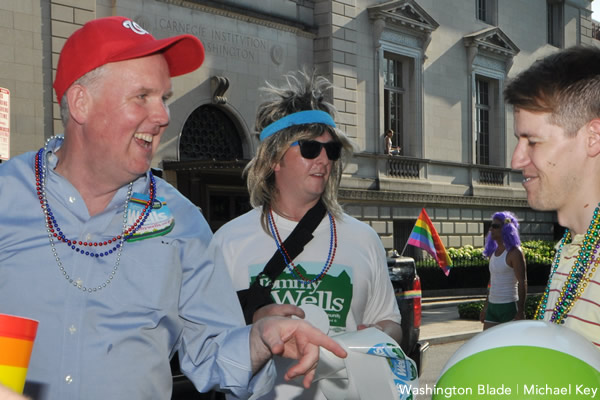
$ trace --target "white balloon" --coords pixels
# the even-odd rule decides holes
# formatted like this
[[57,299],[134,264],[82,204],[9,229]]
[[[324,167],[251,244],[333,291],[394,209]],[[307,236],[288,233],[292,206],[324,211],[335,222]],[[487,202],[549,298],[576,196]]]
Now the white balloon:
[[476,335],[457,350],[449,359],[441,372],[440,377],[451,367],[460,361],[476,353],[494,348],[512,346],[527,346],[547,348],[568,354],[585,362],[600,371],[600,352],[595,345],[578,333],[568,328],[550,322],[535,320],[520,320],[497,325]]

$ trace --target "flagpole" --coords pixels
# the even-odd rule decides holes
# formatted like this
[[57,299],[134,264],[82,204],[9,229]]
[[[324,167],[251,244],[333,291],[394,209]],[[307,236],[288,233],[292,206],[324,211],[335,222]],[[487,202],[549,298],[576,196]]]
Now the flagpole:
[[408,239],[405,243],[404,247],[400,255],[401,256],[403,256],[405,250],[408,244]]
[[[408,244],[408,238],[405,243],[404,247],[400,255],[401,256],[403,256],[405,250]],[[413,231],[419,219],[420,213],[416,220],[414,225],[413,226]],[[410,238],[410,234],[409,232],[409,236]],[[412,233],[412,230],[411,231]]]

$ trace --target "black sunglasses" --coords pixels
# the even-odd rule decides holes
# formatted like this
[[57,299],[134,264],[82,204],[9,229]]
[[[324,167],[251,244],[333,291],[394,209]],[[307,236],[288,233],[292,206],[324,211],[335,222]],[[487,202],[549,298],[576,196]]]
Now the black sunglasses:
[[490,226],[491,228],[496,229],[503,227],[502,226],[501,224],[493,223]]
[[299,145],[300,147],[300,152],[303,158],[308,159],[314,159],[318,157],[321,152],[322,148],[325,148],[326,153],[329,160],[334,161],[338,160],[341,156],[342,144],[336,141],[325,142],[325,143],[313,140],[301,140],[296,142],[292,143],[292,146]]

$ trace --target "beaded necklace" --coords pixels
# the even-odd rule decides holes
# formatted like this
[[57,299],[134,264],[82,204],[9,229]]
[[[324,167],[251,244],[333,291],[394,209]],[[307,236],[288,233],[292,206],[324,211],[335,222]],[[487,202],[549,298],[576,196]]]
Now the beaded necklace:
[[[580,298],[597,269],[600,259],[598,259],[598,252],[600,249],[600,243],[599,239],[600,231],[600,203],[594,211],[594,214],[586,233],[572,268],[560,292],[549,321],[558,324],[564,324],[568,314],[573,307],[575,302]],[[543,320],[547,307],[549,294],[553,276],[558,268],[562,251],[565,244],[571,242],[571,234],[569,230],[566,230],[556,252],[553,262],[552,269],[546,288],[535,313],[534,319]]]
[[327,259],[319,275],[312,279],[305,278],[293,262],[283,244],[273,217],[272,210],[269,210],[268,221],[270,230],[277,247],[283,258],[287,268],[296,280],[306,285],[317,281],[323,278],[331,266],[335,257],[337,246],[337,234],[335,220],[332,214],[328,213],[330,225],[330,245]]
[[[36,190],[44,217],[52,253],[64,278],[76,288],[89,293],[99,291],[111,283],[119,267],[121,254],[125,241],[135,234],[137,230],[141,228],[151,212],[153,204],[156,198],[156,183],[151,171],[149,171],[150,182],[149,193],[149,199],[137,220],[128,228],[127,223],[127,211],[133,188],[133,182],[129,183],[123,214],[123,229],[121,234],[103,242],[85,242],[67,239],[60,229],[49,205],[46,192],[47,174],[48,167],[44,164],[43,160],[49,144],[56,137],[51,137],[35,156],[35,164]],[[85,287],[78,280],[74,280],[65,269],[55,247],[55,240],[65,243],[70,248],[79,254],[97,258],[116,253],[116,260],[108,279],[96,287]],[[109,250],[101,251],[93,251],[92,248],[113,245]],[[90,250],[85,250],[84,247],[90,247]],[[77,247],[82,245],[84,248]]]

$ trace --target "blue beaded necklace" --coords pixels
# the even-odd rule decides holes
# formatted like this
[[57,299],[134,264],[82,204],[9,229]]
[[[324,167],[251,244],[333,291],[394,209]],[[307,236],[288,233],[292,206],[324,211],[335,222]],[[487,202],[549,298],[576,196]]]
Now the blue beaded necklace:
[[[580,298],[589,281],[595,273],[600,260],[598,258],[598,253],[600,249],[600,203],[596,208],[591,222],[585,235],[573,266],[560,292],[549,321],[558,324],[564,324],[568,314],[573,307],[575,302]],[[547,308],[550,289],[553,277],[559,265],[562,251],[565,244],[571,242],[571,234],[569,230],[566,230],[557,250],[554,258],[552,270],[545,290],[535,313],[534,319],[543,320]]]
[[[64,278],[75,287],[87,293],[97,292],[112,282],[120,264],[120,259],[124,243],[141,228],[151,212],[156,196],[156,183],[153,174],[149,171],[150,182],[149,193],[149,199],[144,209],[136,221],[128,228],[126,224],[127,218],[127,210],[132,193],[133,181],[129,183],[123,214],[123,233],[103,242],[85,242],[67,239],[59,227],[47,200],[46,189],[47,168],[43,161],[47,146],[54,137],[46,141],[46,146],[38,151],[35,157],[34,165],[36,180],[36,188],[41,207],[44,214],[45,222],[52,253]],[[98,258],[116,254],[116,260],[113,268],[107,280],[95,287],[87,287],[77,280],[73,279],[65,269],[56,249],[55,241],[66,243],[70,249],[75,251],[79,254]],[[103,246],[111,245],[114,243],[113,247],[105,251],[86,250],[78,246],[90,246],[95,248]]]
[[[49,230],[57,240],[66,243],[71,249],[80,254],[93,257],[102,257],[107,256],[117,250],[123,242],[127,240],[135,234],[139,228],[141,228],[148,217],[152,209],[152,205],[155,199],[156,187],[155,179],[151,171],[149,171],[150,183],[149,192],[150,196],[138,218],[130,227],[124,230],[122,235],[118,235],[110,239],[103,242],[87,242],[67,239],[59,227],[48,202],[45,189],[46,183],[46,174],[44,173],[43,160],[44,147],[37,152],[35,166],[37,192],[40,199],[40,204],[46,215],[46,223]],[[86,247],[95,248],[113,244],[115,243],[111,249],[99,252],[91,250],[85,250]],[[133,182],[129,184],[126,206],[128,205],[131,195]],[[126,213],[123,218],[126,219]]]
[[273,217],[272,210],[269,210],[268,222],[271,233],[277,247],[283,258],[289,272],[293,275],[295,279],[304,284],[307,285],[323,278],[327,273],[333,262],[337,248],[337,232],[334,218],[332,214],[328,213],[330,225],[330,245],[327,259],[319,275],[312,279],[305,278],[290,258],[288,253],[283,244]]

